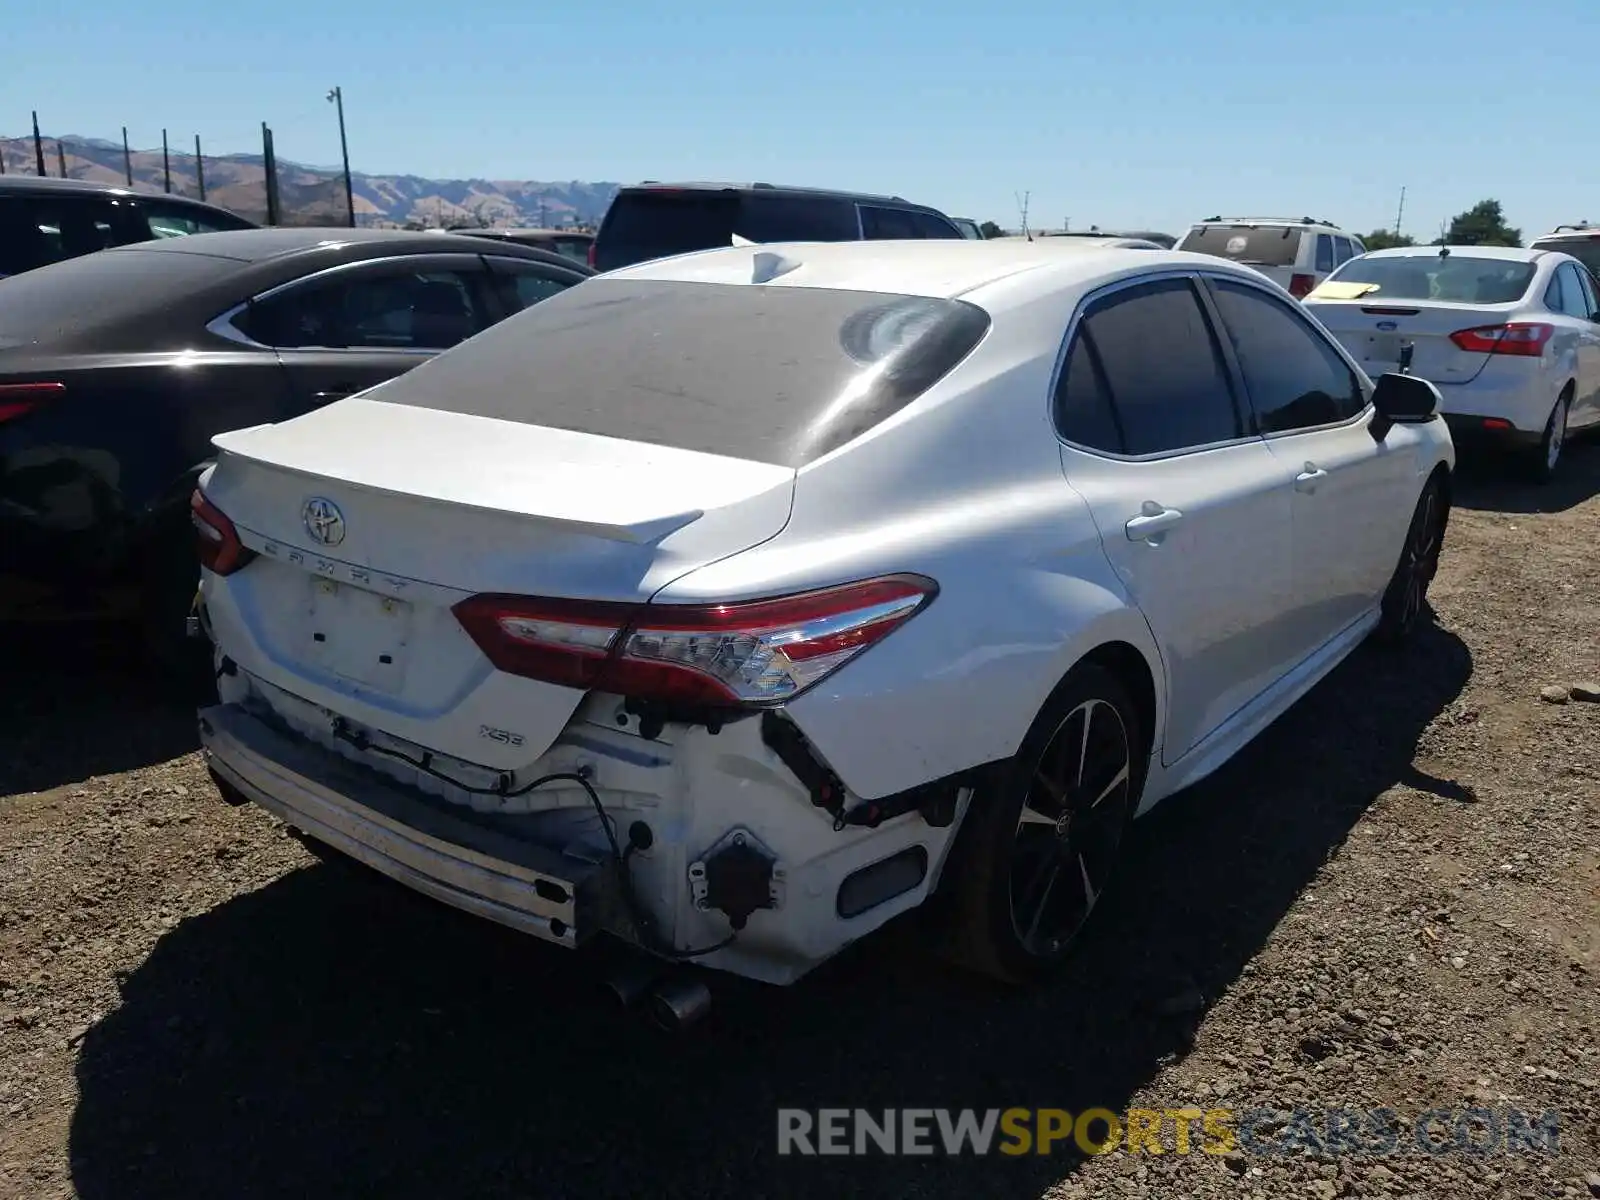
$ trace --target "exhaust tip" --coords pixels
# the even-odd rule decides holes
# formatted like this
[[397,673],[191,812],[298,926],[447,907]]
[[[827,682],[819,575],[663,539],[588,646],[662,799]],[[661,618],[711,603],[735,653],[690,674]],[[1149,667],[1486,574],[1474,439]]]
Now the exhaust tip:
[[710,1010],[711,994],[707,985],[698,979],[679,978],[665,981],[656,986],[652,992],[648,1008],[650,1020],[659,1028],[669,1032],[679,1032],[698,1022]]
[[633,1007],[661,978],[663,968],[650,961],[637,960],[626,962],[611,972],[605,980],[604,991],[609,1000],[624,1009]]

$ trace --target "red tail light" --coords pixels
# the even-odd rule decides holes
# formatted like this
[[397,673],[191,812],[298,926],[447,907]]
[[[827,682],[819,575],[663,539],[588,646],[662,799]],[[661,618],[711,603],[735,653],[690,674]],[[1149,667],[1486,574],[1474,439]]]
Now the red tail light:
[[197,531],[198,554],[202,566],[218,575],[226,576],[238,571],[256,557],[256,553],[243,545],[232,521],[207,499],[197,488],[191,496],[191,517]]
[[1516,322],[1507,324],[1469,328],[1450,334],[1450,340],[1459,348],[1466,352],[1534,357],[1540,357],[1554,332],[1554,328],[1551,324],[1531,322]]
[[587,265],[593,270],[596,265],[596,243],[592,240],[587,247]]
[[1303,298],[1316,286],[1316,279],[1315,275],[1295,273],[1291,277],[1288,289],[1289,293],[1298,298]]
[[59,382],[0,383],[0,422],[4,422],[31,412],[41,404],[59,397],[65,392],[65,385]]
[[934,598],[938,588],[929,578],[897,575],[781,598],[703,606],[599,603],[498,595],[478,595],[458,603],[453,610],[463,627],[498,670],[565,686],[601,690],[635,698],[721,706],[762,706],[783,703],[820,681],[911,618]]

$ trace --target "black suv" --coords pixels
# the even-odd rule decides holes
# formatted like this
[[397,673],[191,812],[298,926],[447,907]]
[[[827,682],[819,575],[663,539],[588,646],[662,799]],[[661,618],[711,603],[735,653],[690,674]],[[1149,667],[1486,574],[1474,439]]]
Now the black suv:
[[138,193],[119,187],[77,180],[14,175],[0,177],[0,278],[103,249],[165,237],[255,228],[255,223],[215,206],[179,196]]
[[730,245],[735,235],[752,242],[881,240],[886,239],[962,239],[963,233],[948,216],[933,208],[892,197],[758,183],[746,185],[707,183],[666,184],[650,182],[620,189],[598,230],[590,252],[590,265],[602,272],[657,258]]

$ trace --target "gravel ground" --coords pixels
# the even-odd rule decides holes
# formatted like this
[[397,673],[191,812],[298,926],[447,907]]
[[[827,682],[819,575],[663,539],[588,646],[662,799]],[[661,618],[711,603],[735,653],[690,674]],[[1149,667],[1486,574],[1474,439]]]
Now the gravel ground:
[[[1540,690],[1600,677],[1600,447],[1573,446],[1565,480],[1547,490],[1463,478],[1434,597],[1440,621],[1400,660],[1364,648],[1223,771],[1139,823],[1126,864],[1065,980],[1043,991],[1008,993],[926,960],[893,929],[784,992],[724,981],[708,1021],[677,1040],[600,1005],[594,965],[441,908],[359,871],[319,864],[263,812],[221,805],[195,754],[191,713],[157,700],[93,649],[15,667],[0,702],[0,1197],[382,1196],[395,1197],[813,1195],[820,1187],[902,1196],[1590,1197],[1600,1186],[1600,704],[1545,701]],[[776,1156],[777,1107],[1393,1108],[1403,1120],[1401,1148],[1387,1156],[1132,1153],[828,1160]],[[1431,1154],[1411,1142],[1408,1122],[1427,1109],[1476,1107],[1559,1113],[1558,1153]]]

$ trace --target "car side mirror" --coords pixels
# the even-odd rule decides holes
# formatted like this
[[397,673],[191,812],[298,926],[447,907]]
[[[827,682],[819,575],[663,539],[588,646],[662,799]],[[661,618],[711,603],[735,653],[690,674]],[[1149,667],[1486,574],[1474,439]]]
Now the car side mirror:
[[1408,374],[1386,373],[1377,380],[1373,396],[1373,403],[1377,413],[1385,422],[1393,424],[1426,422],[1435,418],[1442,403],[1442,397],[1436,386],[1426,379]]

